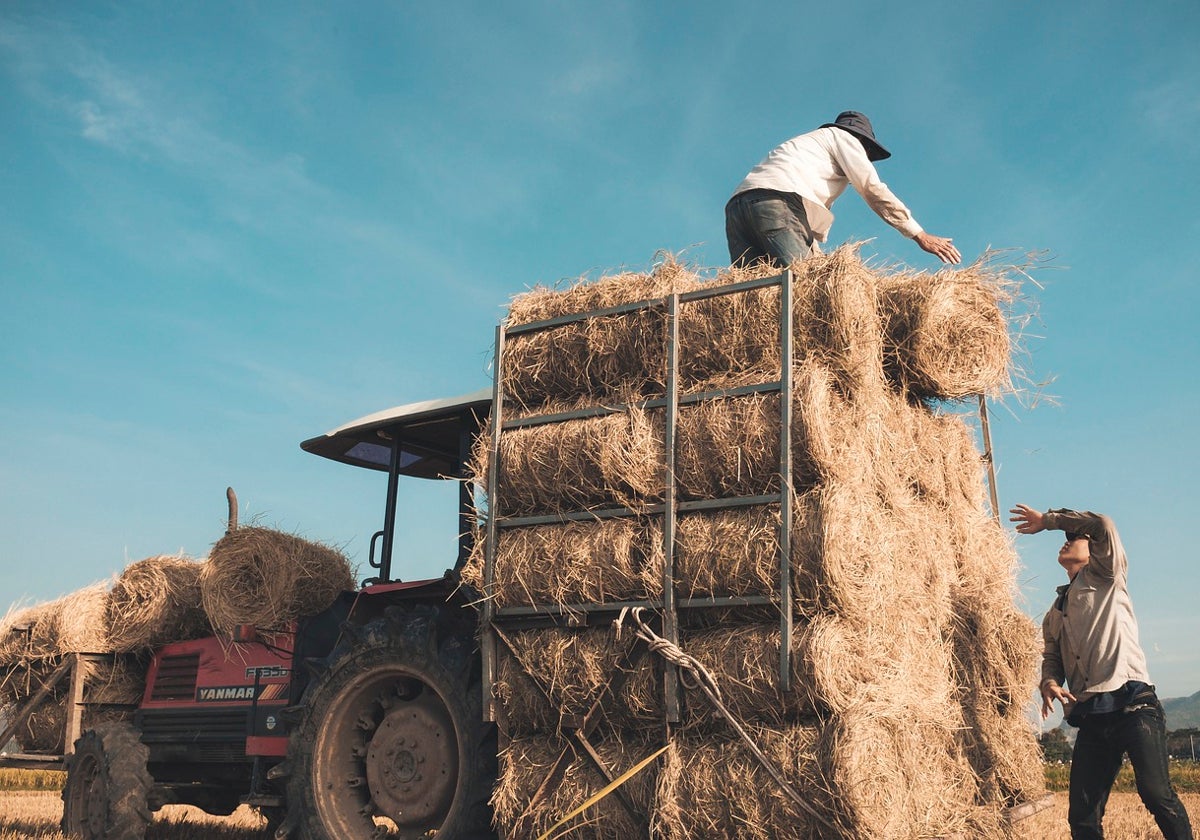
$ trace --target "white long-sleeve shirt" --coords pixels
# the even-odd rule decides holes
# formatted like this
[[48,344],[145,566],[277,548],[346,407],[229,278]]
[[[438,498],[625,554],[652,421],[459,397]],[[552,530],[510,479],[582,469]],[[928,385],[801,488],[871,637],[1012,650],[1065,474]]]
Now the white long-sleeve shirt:
[[850,184],[883,220],[910,239],[923,231],[909,210],[891,191],[881,179],[858,138],[841,128],[825,127],[794,137],[772,150],[765,159],[752,169],[735,191],[734,195],[753,189],[766,189],[797,194],[803,199],[812,231],[818,241],[825,242],[834,218],[829,208]]

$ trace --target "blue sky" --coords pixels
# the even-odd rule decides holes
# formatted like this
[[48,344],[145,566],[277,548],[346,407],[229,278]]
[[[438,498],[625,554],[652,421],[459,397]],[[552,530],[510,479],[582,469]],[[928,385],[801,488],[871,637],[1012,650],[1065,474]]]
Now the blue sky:
[[[722,207],[734,185],[775,144],[852,108],[866,112],[894,156],[879,172],[931,233],[950,236],[969,261],[989,247],[1048,252],[1028,366],[1059,402],[993,407],[1001,503],[1086,508],[1114,515],[1132,558],[1131,585],[1153,674],[1164,697],[1200,691],[1195,533],[1198,385],[1200,102],[1200,6],[1194,3],[833,3],[413,3],[41,3],[7,0],[0,10],[0,599],[42,601],[111,575],[136,558],[181,550],[202,557],[224,528],[226,485],[237,488],[246,517],[342,546],[360,563],[383,514],[383,479],[301,453],[297,442],[384,407],[487,386],[493,328],[509,298],[532,284],[649,265],[663,248],[704,267],[725,261]],[[407,577],[439,574],[453,555],[453,493],[409,487],[409,512],[400,519]],[[867,254],[933,269],[933,260],[886,226],[851,192],[838,201],[831,243],[868,239]],[[1022,538],[1022,587],[1030,614],[1040,615],[1060,579],[1054,534]]]

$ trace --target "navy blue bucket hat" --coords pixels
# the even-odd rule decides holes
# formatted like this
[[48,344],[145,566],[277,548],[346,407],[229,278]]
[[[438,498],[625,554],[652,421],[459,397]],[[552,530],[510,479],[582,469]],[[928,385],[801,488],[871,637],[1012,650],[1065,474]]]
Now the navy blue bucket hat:
[[876,140],[870,120],[862,113],[854,111],[844,111],[837,116],[835,122],[823,124],[820,128],[831,127],[840,128],[858,137],[862,142],[870,161],[880,161],[890,157],[891,153],[887,150]]

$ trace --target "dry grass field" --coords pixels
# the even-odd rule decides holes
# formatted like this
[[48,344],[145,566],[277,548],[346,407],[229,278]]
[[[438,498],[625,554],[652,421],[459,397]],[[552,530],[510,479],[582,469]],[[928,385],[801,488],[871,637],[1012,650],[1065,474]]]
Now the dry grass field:
[[[1161,834],[1135,792],[1118,792],[1111,795],[1104,823],[1106,840],[1161,840]],[[1054,793],[1054,805],[1018,824],[1017,840],[1061,840],[1069,835],[1067,828],[1067,794],[1063,792]],[[1181,796],[1195,827],[1200,817],[1200,794],[1184,792]]]
[[[257,815],[245,808],[226,818],[211,817],[189,806],[168,806],[158,813],[147,835],[147,840],[268,840],[269,836]],[[61,807],[60,794],[55,791],[2,791],[0,795],[0,840],[68,840],[58,829]],[[1135,793],[1115,793],[1111,799],[1105,824],[1107,840],[1151,840],[1161,836]],[[1066,793],[1055,793],[1055,805],[1018,824],[1017,840],[1060,840],[1066,836]],[[1182,794],[1194,823],[1200,816],[1200,794]]]
[[[189,806],[167,806],[157,813],[155,819],[146,835],[146,840],[269,840],[270,834],[264,829],[264,821],[254,812],[244,807],[228,817],[213,817]],[[2,791],[0,795],[0,840],[68,840],[59,830],[62,807],[61,794],[57,791]]]

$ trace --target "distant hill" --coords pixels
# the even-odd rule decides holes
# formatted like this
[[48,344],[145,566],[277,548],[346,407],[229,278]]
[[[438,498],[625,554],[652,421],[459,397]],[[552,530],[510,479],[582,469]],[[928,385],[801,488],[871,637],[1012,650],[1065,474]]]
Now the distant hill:
[[1164,699],[1162,701],[1168,731],[1189,728],[1200,728],[1200,691],[1188,697]]

